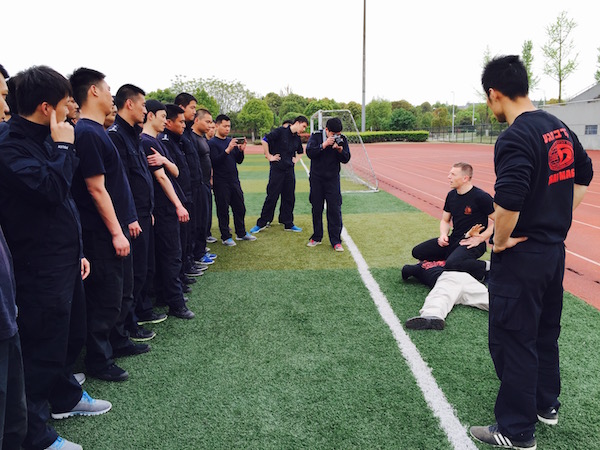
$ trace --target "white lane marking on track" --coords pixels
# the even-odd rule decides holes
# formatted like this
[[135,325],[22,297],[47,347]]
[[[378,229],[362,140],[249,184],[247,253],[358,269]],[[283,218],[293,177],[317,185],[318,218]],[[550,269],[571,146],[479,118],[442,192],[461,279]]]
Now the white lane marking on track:
[[[369,291],[372,299],[376,306],[383,320],[388,326],[421,391],[429,407],[440,422],[440,426],[455,449],[462,450],[478,450],[468,435],[466,427],[461,424],[454,410],[437,384],[428,365],[422,358],[418,350],[405,331],[380,287],[370,272],[368,265],[344,226],[342,230],[342,237],[354,259],[363,282]],[[308,174],[308,169],[303,160],[300,161]]]
[[569,250],[566,250],[566,253],[570,254],[574,256],[582,259],[592,264],[596,265],[600,267],[600,263],[592,260],[583,256],[573,252]]

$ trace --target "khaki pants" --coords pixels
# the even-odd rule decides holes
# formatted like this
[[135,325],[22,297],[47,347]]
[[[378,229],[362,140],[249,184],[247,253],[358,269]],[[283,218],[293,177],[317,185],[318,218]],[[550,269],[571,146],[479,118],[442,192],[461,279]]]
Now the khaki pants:
[[420,312],[421,317],[432,316],[444,319],[452,309],[454,305],[459,304],[470,306],[489,311],[489,300],[488,291],[485,285],[479,282],[469,274],[462,272],[449,271],[443,273],[438,279],[435,285],[426,298],[425,302]]

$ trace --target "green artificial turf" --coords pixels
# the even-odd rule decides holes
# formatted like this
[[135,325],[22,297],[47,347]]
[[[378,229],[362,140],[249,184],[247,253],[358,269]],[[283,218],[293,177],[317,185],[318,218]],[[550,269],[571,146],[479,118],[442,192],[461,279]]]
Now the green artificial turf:
[[[334,253],[325,236],[322,246],[305,247],[312,231],[307,176],[297,169],[296,224],[304,229],[302,233],[285,232],[277,223],[257,234],[258,239],[229,248],[217,242],[210,247],[219,257],[193,287],[188,305],[197,315],[191,322],[174,318],[150,327],[158,333],[148,354],[118,360],[118,364],[130,372],[130,380],[118,384],[89,379],[84,386],[92,396],[112,401],[113,409],[103,416],[51,421],[61,435],[90,449],[339,449],[360,448],[444,450],[453,448],[428,407],[398,347],[361,280],[350,252]],[[429,289],[419,284],[400,280],[400,266],[413,261],[410,252],[413,245],[439,233],[438,220],[420,212],[388,194],[381,192],[373,194],[346,194],[343,203],[344,223],[401,323],[417,314]],[[459,306],[450,313],[445,331],[408,331],[463,425],[481,425],[493,422],[493,407],[498,383],[487,347],[487,312]],[[567,449],[600,449],[600,426],[596,416],[600,396],[599,311],[567,293],[560,344],[563,391],[559,426],[537,426],[538,448]],[[263,156],[248,156],[239,169],[246,200],[246,229],[254,225],[263,203],[269,168]],[[212,233],[219,238],[215,218]]]

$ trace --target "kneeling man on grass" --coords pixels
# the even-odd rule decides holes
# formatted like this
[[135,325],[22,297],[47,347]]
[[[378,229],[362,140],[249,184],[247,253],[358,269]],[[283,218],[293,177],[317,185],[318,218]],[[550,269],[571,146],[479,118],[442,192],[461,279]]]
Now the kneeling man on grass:
[[311,161],[309,180],[310,184],[310,192],[309,199],[312,205],[313,233],[307,245],[311,247],[321,244],[323,233],[323,218],[324,202],[327,201],[327,213],[328,231],[330,242],[334,250],[341,252],[344,250],[341,243],[342,219],[342,213],[341,209],[342,201],[340,182],[340,172],[341,164],[346,164],[350,159],[350,152],[347,139],[341,133],[343,124],[339,118],[332,118],[327,121],[325,129],[312,134],[307,144],[306,152]]

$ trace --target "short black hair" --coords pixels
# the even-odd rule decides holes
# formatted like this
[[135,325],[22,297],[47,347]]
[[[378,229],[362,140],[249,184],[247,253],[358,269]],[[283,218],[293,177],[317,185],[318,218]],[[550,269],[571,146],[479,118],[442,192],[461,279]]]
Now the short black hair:
[[172,120],[176,118],[179,114],[183,114],[184,110],[179,106],[175,104],[166,104],[165,106],[166,110],[167,116],[166,116],[168,120]]
[[114,102],[118,110],[120,110],[124,107],[127,100],[132,99],[139,95],[146,96],[145,92],[140,88],[134,85],[130,84],[125,84],[118,89],[114,97]]
[[35,111],[38,105],[46,102],[55,108],[59,102],[72,94],[71,86],[68,81],[64,76],[48,66],[33,66],[23,71],[18,74],[18,81],[16,85],[16,96],[17,108],[20,115],[27,116],[32,115]]
[[91,86],[104,80],[105,76],[103,73],[92,69],[82,67],[74,71],[69,78],[73,91],[73,96],[76,102],[81,106],[87,101],[88,91]]
[[488,97],[490,89],[496,90],[513,100],[519,97],[524,97],[528,95],[529,85],[527,71],[523,63],[517,55],[510,55],[506,56],[499,56],[494,58],[487,63],[483,71],[481,79],[484,91]]
[[218,124],[223,121],[231,121],[230,117],[224,114],[220,114],[216,117],[215,122],[217,124]]
[[301,115],[299,115],[293,120],[292,124],[297,122],[304,123],[308,124],[308,120],[305,116]]
[[182,105],[183,107],[187,107],[190,102],[195,101],[197,102],[197,99],[192,95],[188,93],[183,92],[183,93],[178,94],[173,102],[177,105]]
[[151,99],[146,101],[146,109],[148,113],[151,112],[155,114],[159,111],[163,110],[166,111],[166,108],[164,104],[157,100]]
[[203,118],[206,114],[212,115],[208,109],[204,108],[201,108],[196,111],[195,118],[199,118],[199,119]]
[[8,73],[2,64],[0,64],[0,73],[4,78],[6,80],[10,77]]
[[327,121],[326,126],[326,128],[330,131],[337,133],[341,132],[343,128],[341,120],[338,118],[331,118]]
[[8,89],[8,94],[6,98],[6,103],[8,104],[11,115],[18,115],[19,112],[16,95],[17,89],[17,85],[19,77],[17,73],[17,75],[11,77],[6,81]]

